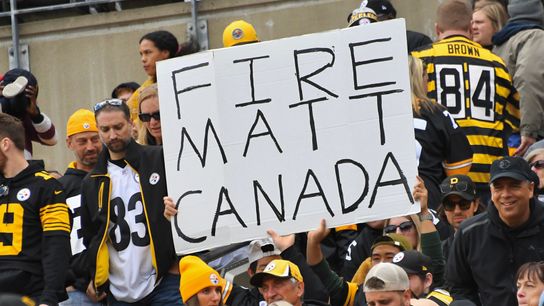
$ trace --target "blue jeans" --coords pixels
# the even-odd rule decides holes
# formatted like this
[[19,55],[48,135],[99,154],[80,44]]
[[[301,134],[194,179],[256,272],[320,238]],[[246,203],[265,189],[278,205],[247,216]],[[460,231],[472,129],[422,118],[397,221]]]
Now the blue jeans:
[[129,305],[138,306],[157,306],[176,305],[183,306],[182,300],[180,294],[179,289],[180,275],[168,274],[163,277],[163,278],[158,286],[147,296],[138,302],[130,303],[118,301],[109,293],[107,300],[109,306],[125,306]]
[[69,299],[58,304],[61,306],[87,306],[102,305],[99,303],[95,303],[90,300],[84,292],[78,290],[74,291],[68,292]]

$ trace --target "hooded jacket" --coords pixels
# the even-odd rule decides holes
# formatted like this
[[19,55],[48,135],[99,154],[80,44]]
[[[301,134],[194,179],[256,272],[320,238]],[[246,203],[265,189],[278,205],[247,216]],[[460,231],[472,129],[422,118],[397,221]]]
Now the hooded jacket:
[[6,178],[0,175],[0,185],[10,191],[0,195],[0,291],[30,296],[38,300],[39,304],[54,305],[67,298],[64,284],[65,272],[68,267],[70,252],[69,236],[70,232],[70,219],[62,186],[36,163],[31,164],[12,178]]
[[[138,174],[142,201],[144,209],[145,221],[150,238],[150,247],[153,266],[157,272],[157,282],[165,275],[176,259],[173,243],[170,223],[163,215],[164,210],[163,199],[167,194],[163,152],[161,146],[142,146],[133,141],[128,145],[124,162]],[[107,231],[110,221],[110,194],[112,189],[111,182],[107,169],[107,165],[109,158],[109,151],[105,149],[100,153],[96,167],[83,179],[81,220],[84,244],[87,249],[85,256],[86,260],[82,261],[90,270],[90,274],[97,292],[102,292],[107,288],[109,276],[109,256],[107,244]]]
[[544,203],[531,199],[529,205],[531,211],[529,220],[519,228],[511,229],[502,221],[495,206],[490,204],[486,212],[464,221],[456,232],[446,269],[446,282],[455,299],[468,299],[479,305],[517,305],[516,293],[517,289],[515,275],[519,267],[524,263],[544,260]]

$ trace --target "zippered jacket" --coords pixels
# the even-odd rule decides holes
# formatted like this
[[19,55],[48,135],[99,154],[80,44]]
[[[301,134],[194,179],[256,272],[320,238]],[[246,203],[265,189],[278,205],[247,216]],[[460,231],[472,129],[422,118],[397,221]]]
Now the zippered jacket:
[[[141,192],[141,196],[144,209],[145,221],[150,238],[150,246],[153,266],[157,272],[157,282],[165,275],[176,259],[170,222],[163,216],[164,208],[163,197],[167,195],[166,179],[164,165],[164,156],[161,146],[143,146],[131,141],[127,148],[127,152],[124,160],[137,174]],[[86,248],[85,255],[85,260],[81,260],[80,264],[84,264],[92,279],[97,292],[104,292],[107,288],[109,276],[109,257],[108,248],[106,243],[111,210],[110,195],[112,188],[110,178],[107,171],[107,166],[109,158],[109,151],[105,147],[99,156],[96,166],[82,181],[82,205],[81,216],[83,239]]]

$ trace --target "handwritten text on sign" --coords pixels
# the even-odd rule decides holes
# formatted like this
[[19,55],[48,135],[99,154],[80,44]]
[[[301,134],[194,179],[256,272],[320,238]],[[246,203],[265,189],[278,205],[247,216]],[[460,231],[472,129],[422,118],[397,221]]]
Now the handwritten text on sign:
[[283,234],[305,231],[316,227],[321,218],[326,218],[331,226],[357,223],[417,212],[410,190],[416,175],[415,150],[411,108],[404,19],[370,25],[210,51],[157,63],[167,180],[169,194],[175,201],[179,212],[172,225],[177,253],[188,253],[266,236],[266,230],[272,228]]

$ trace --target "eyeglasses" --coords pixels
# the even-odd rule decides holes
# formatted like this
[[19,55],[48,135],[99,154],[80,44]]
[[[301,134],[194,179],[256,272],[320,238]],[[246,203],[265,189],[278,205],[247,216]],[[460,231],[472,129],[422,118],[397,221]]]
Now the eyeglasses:
[[149,113],[141,113],[138,115],[139,119],[143,122],[150,122],[152,118],[158,121],[160,121],[160,113],[158,110],[157,112]]
[[109,99],[107,100],[106,100],[96,103],[94,107],[94,112],[96,112],[108,105],[119,107],[123,105],[124,101],[120,99]]
[[456,206],[458,205],[460,209],[464,211],[469,209],[472,203],[472,201],[462,199],[458,201],[452,201],[448,199],[446,199],[445,201],[444,199],[443,206],[445,211],[454,211]]
[[413,227],[414,225],[412,221],[407,221],[403,222],[398,225],[389,225],[384,228],[384,233],[395,233],[398,227],[401,231],[401,232],[405,232],[410,231]]
[[530,167],[532,168],[534,167],[536,169],[543,169],[544,167],[544,160],[539,160],[537,161],[536,161],[532,163],[530,163]]
[[445,194],[449,193],[453,191],[466,192],[468,189],[468,183],[464,181],[463,181],[453,184],[446,183],[439,186],[442,193]]

